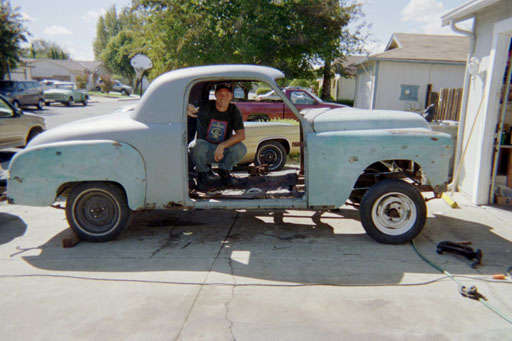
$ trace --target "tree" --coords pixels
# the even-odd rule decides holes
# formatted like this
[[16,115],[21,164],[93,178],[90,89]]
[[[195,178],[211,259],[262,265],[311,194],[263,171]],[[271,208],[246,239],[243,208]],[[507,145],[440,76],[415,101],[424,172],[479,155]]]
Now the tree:
[[22,18],[20,13],[18,13],[18,8],[12,9],[10,2],[3,0],[1,0],[0,5],[0,79],[3,79],[8,72],[10,78],[10,69],[15,68],[21,54],[20,42],[27,42],[27,32],[22,23]]
[[133,84],[133,80],[135,73],[133,68],[130,63],[130,61],[134,54],[134,46],[136,34],[135,32],[127,30],[123,30],[110,40],[100,56],[100,58],[110,70],[129,79],[129,83]]
[[69,52],[67,52],[55,42],[49,41],[42,39],[32,40],[29,50],[25,50],[25,55],[26,55],[32,58],[44,58],[62,60],[66,60],[70,58]]
[[104,15],[99,17],[96,28],[96,36],[93,45],[93,49],[96,60],[101,60],[101,55],[111,39],[117,36],[122,30],[135,30],[138,25],[138,19],[136,14],[127,7],[124,8],[118,13],[114,4]]
[[[326,61],[328,70],[332,62],[343,50],[340,41],[343,31],[359,7],[355,5],[345,6],[345,1],[331,0],[200,0],[183,2],[176,0],[139,0],[137,9],[144,20],[146,28],[144,38],[147,43],[149,56],[154,60],[153,77],[162,72],[181,67],[196,65],[226,63],[241,63],[269,65],[282,70],[291,78],[313,78],[313,64]],[[357,34],[349,36],[357,39]]]

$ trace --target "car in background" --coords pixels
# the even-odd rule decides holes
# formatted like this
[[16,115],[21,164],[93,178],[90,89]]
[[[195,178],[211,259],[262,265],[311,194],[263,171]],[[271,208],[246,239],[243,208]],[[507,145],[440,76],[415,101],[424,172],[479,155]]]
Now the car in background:
[[[114,80],[113,82],[112,91],[120,92],[123,96],[128,96],[133,92],[133,88],[131,86],[123,84],[118,80]],[[104,83],[102,79],[98,79],[96,83],[96,90],[99,91],[103,91],[103,83]]]
[[0,94],[4,96],[14,107],[19,109],[23,106],[27,106],[31,105],[36,106],[39,110],[43,109],[43,90],[40,84],[36,81],[27,81],[5,80],[0,80]]
[[59,82],[58,80],[46,79],[39,81],[40,84],[43,89],[43,91],[49,90],[55,88],[55,84]]
[[247,152],[245,156],[239,163],[246,164],[253,162],[256,166],[260,165],[267,164],[269,171],[277,171],[282,170],[286,163],[287,157],[290,153],[299,153],[300,149],[300,128],[298,124],[270,121],[272,122],[244,122],[245,134],[245,139],[243,142],[247,148]]
[[[235,98],[234,102],[241,111],[244,121],[268,121],[272,119],[297,119],[290,108],[286,105],[276,91],[273,90],[259,96],[254,100],[246,100]],[[347,106],[342,104],[325,102],[306,89],[293,87],[289,87],[281,90],[284,94],[299,111],[307,109],[326,108],[330,109],[341,108],[346,108]]]
[[24,146],[38,134],[45,130],[45,121],[43,117],[28,113],[24,113],[18,108],[11,105],[5,97],[0,95],[0,150],[3,149]]
[[44,103],[48,106],[56,102],[69,106],[73,105],[73,103],[80,103],[84,105],[82,106],[87,106],[89,98],[88,92],[86,90],[78,89],[75,83],[69,82],[54,82],[54,88],[44,92]]

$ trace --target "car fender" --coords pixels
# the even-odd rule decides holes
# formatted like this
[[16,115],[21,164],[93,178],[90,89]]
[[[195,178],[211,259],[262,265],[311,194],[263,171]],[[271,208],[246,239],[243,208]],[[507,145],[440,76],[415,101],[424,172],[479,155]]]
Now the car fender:
[[39,206],[47,206],[52,204],[55,200],[59,190],[64,184],[93,181],[107,181],[117,183],[122,186],[127,195],[128,205],[133,211],[144,207],[146,190],[146,174],[144,161],[140,153],[131,145],[121,142],[110,140],[90,140],[88,141],[71,141],[52,143],[30,147],[16,154],[10,163],[7,190],[9,201],[16,204]]
[[367,130],[319,133],[308,133],[308,145],[307,162],[309,178],[309,205],[313,207],[320,206],[333,206],[338,207],[344,204],[360,174],[370,165],[381,160],[412,160],[420,165],[426,177],[426,183],[434,188],[443,186],[448,182],[449,162],[453,148],[451,139],[448,134],[434,132],[427,129],[399,130]]

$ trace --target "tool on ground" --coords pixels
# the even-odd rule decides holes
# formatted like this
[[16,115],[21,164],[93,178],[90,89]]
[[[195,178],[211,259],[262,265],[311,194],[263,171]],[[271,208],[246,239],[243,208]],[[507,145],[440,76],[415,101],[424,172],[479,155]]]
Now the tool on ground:
[[443,241],[437,244],[437,253],[441,254],[444,252],[449,252],[458,254],[463,256],[470,260],[474,261],[471,265],[472,268],[476,268],[477,265],[481,264],[481,262],[483,255],[482,251],[479,249],[475,250],[469,246],[470,242],[459,242],[459,243],[448,241]]

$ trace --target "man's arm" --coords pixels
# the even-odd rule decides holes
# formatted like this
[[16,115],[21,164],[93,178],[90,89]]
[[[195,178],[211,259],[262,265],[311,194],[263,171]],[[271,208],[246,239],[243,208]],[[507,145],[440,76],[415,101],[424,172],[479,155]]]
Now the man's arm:
[[232,146],[236,144],[245,140],[245,129],[239,129],[241,130],[236,130],[234,134],[228,139],[218,144],[217,148],[216,148],[214,157],[216,162],[221,161],[224,156],[224,149]]

